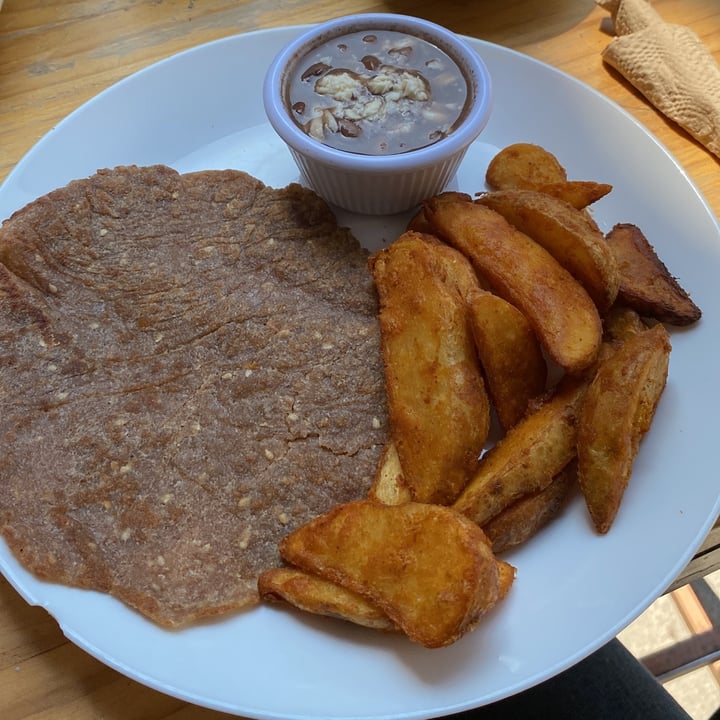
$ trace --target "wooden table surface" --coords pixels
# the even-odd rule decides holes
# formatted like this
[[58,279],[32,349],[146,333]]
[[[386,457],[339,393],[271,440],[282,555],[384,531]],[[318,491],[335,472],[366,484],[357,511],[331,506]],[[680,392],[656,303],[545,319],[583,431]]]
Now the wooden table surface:
[[[590,0],[474,0],[470,2],[327,0],[107,0],[3,0],[0,17],[0,182],[43,135],[74,109],[116,81],[156,61],[197,44],[255,29],[320,21],[351,12],[380,11],[413,14],[442,24],[455,31],[510,47],[566,71],[613,99],[637,118],[667,146],[700,189],[716,214],[720,213],[720,178],[718,160],[655,110],[635,90],[602,64],[600,52],[610,39],[606,31],[607,13]],[[4,720],[24,718],[55,720],[59,718],[121,720],[172,718],[176,720],[217,720],[225,715],[188,704],[146,688],[108,668],[68,642],[44,609],[28,606],[6,581],[0,578],[0,717]],[[720,61],[720,4],[715,0],[656,0],[653,5],[666,21],[686,24],[695,30]],[[695,572],[706,572],[718,566],[718,532],[679,582]]]

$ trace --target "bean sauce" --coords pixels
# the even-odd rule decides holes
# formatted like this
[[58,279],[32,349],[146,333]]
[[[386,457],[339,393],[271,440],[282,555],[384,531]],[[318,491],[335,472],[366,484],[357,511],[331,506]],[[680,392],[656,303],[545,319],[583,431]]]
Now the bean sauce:
[[469,100],[468,83],[460,68],[445,52],[425,40],[397,31],[375,30],[348,34],[319,45],[301,58],[289,75],[286,90],[286,102],[293,120],[310,136],[336,149],[359,154],[382,155],[404,153],[434,144],[452,132],[464,118]]

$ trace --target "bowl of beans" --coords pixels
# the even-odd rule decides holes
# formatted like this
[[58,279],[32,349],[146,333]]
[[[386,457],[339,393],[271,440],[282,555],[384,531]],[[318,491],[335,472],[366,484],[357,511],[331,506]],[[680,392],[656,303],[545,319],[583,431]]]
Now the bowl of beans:
[[450,182],[471,143],[476,140],[488,122],[492,104],[491,78],[482,59],[462,38],[442,26],[417,18],[394,14],[374,13],[341,17],[316,26],[304,32],[279,52],[266,73],[263,89],[264,108],[271,126],[286,144],[307,184],[329,203],[352,212],[374,215],[394,214],[414,209],[426,198],[441,192]]

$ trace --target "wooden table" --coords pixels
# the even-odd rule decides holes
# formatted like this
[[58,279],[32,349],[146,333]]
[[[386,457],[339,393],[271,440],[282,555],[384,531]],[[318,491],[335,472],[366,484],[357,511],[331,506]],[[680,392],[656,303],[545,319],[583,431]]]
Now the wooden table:
[[[458,32],[508,46],[562,69],[612,98],[642,122],[669,148],[701,190],[716,214],[720,213],[720,177],[716,159],[645,102],[642,97],[603,64],[599,54],[610,38],[604,31],[607,14],[591,0],[475,0],[471,2],[440,2],[399,0],[371,3],[360,0],[283,0],[277,3],[252,0],[77,0],[68,3],[54,0],[4,0],[0,14],[0,182],[29,149],[64,116],[116,81],[160,59],[197,44],[254,29],[319,21],[343,14],[366,11],[389,11],[417,15],[444,25]],[[168,718],[176,720],[217,720],[224,715],[192,706],[148,689],[107,668],[68,642],[44,610],[28,606],[3,578],[0,582],[0,716],[5,720],[22,718],[126,720]],[[716,0],[656,0],[653,5],[665,20],[689,25],[700,35],[709,49],[720,59],[720,6]],[[706,572],[719,566],[720,542],[717,531],[709,537],[707,546],[679,583],[695,572]]]

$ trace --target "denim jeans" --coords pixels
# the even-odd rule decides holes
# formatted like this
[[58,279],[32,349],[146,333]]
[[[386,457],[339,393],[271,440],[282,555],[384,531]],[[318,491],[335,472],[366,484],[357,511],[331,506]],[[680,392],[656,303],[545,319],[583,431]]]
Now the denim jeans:
[[618,640],[615,639],[576,665],[557,676],[519,694],[475,710],[453,715],[451,720],[681,720],[692,720],[689,716],[654,677]]

